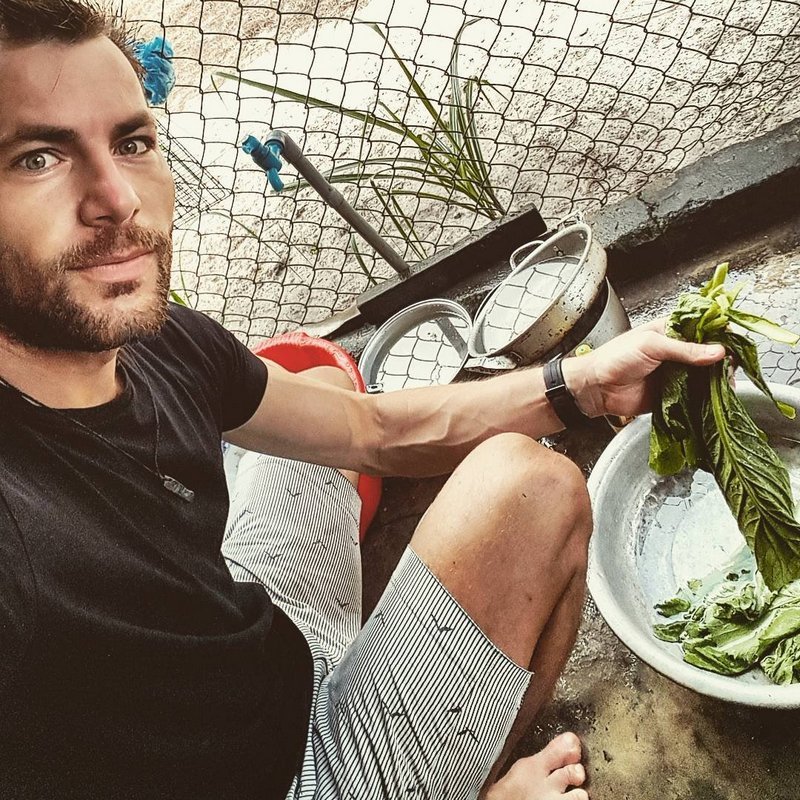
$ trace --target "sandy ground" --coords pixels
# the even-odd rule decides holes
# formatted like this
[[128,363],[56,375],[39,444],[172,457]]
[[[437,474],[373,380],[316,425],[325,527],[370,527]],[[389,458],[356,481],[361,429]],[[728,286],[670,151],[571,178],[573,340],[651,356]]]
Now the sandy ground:
[[[420,129],[431,122],[421,102],[409,100],[407,79],[364,19],[382,23],[402,57],[416,66],[416,77],[437,104],[449,102],[447,71],[454,34],[467,19],[480,19],[463,33],[459,66],[462,76],[478,76],[498,89],[476,103],[476,125],[499,198],[509,210],[533,204],[551,221],[576,208],[589,209],[629,195],[650,180],[722,147],[781,124],[800,113],[800,3],[796,0],[458,0],[446,3],[382,0],[267,0],[243,5],[226,0],[125,0],[127,17],[142,20],[142,36],[154,35],[162,25],[175,47],[178,81],[163,119],[171,134],[204,168],[205,179],[183,178],[184,213],[198,203],[189,193],[213,178],[228,196],[209,211],[179,224],[176,230],[176,286],[189,300],[250,341],[324,317],[350,303],[367,285],[367,278],[352,254],[349,228],[309,190],[278,196],[266,187],[265,177],[236,146],[247,133],[262,136],[273,127],[288,131],[322,172],[345,158],[391,153],[420,157],[394,135],[376,131],[365,148],[360,122],[214,77],[225,70],[357,109],[374,109],[379,101]],[[429,256],[487,220],[455,206],[410,197],[401,200]],[[381,210],[370,187],[343,187],[343,192],[410,261],[415,258]],[[363,245],[367,269],[379,280],[393,273]]]

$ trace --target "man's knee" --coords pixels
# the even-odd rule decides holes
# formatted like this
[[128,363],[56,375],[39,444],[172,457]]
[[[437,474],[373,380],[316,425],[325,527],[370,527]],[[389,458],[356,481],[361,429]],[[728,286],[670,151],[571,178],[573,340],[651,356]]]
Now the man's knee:
[[567,457],[548,448],[526,435],[514,433],[503,433],[490,438],[477,447],[464,461],[458,469],[475,473],[494,497],[507,503],[518,504],[521,499],[541,502],[549,505],[563,501],[577,516],[591,514],[585,479],[579,467]]
[[459,467],[463,480],[473,485],[478,494],[474,499],[484,504],[488,513],[496,514],[500,520],[510,516],[523,515],[530,521],[532,530],[540,530],[544,536],[561,538],[564,544],[575,544],[576,553],[585,552],[592,526],[591,508],[585,479],[579,467],[566,457],[521,434],[503,433],[488,439],[475,449]]
[[[519,434],[500,434],[479,445],[459,466],[423,519],[410,545],[496,645],[517,663],[525,667],[551,615],[571,586],[581,581],[585,572],[591,516],[585,482],[579,469],[566,458]],[[580,592],[574,594],[580,604]]]

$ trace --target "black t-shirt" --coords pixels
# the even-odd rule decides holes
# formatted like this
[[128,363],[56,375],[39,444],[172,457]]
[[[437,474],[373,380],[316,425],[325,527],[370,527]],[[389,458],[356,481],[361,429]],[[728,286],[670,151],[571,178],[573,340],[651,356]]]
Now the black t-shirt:
[[[228,505],[219,434],[244,423],[254,413],[266,386],[266,367],[222,327],[192,310],[170,305],[170,317],[160,335],[122,348],[119,368],[125,389],[114,401],[96,408],[64,411],[129,454],[132,458],[58,413],[33,406],[8,389],[0,388],[0,795],[5,800],[87,798],[256,799],[284,797],[302,756],[308,721],[312,682],[311,658],[304,638],[258,584],[234,583],[219,552]],[[158,427],[157,465],[196,493],[191,504],[166,490],[157,477],[135,461],[153,468]]]

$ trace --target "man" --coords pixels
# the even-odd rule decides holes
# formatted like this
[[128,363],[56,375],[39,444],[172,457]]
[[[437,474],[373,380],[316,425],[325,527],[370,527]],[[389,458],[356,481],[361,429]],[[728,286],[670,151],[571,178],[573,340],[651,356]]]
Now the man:
[[[266,365],[203,315],[167,305],[173,188],[124,33],[118,23],[78,0],[1,0],[0,7],[0,503],[0,795],[9,798],[199,798],[346,797],[476,797],[538,800],[587,798],[578,740],[566,733],[497,780],[503,757],[545,700],[568,656],[580,617],[591,516],[582,475],[572,463],[534,441],[564,426],[544,394],[542,370],[532,369],[476,384],[368,396]],[[456,470],[421,522],[382,600],[361,632],[357,536],[358,501],[346,475],[334,468],[379,474],[430,475]],[[588,415],[640,413],[648,408],[651,374],[664,359],[704,365],[722,357],[722,349],[675,342],[653,327],[629,333],[588,356],[563,362],[566,384],[579,409]],[[223,561],[220,551],[228,503],[218,439],[222,433],[233,443],[272,455],[246,457],[237,483]]]

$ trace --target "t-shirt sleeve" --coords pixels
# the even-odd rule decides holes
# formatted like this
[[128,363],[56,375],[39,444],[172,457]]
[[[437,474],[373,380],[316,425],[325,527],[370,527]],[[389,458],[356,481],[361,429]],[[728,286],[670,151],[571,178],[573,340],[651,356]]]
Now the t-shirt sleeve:
[[204,314],[182,307],[171,305],[171,313],[173,318],[190,338],[195,354],[208,372],[208,377],[218,401],[218,419],[221,431],[230,431],[242,425],[252,417],[259,405],[266,389],[268,375],[266,365],[232,334],[221,325]]

